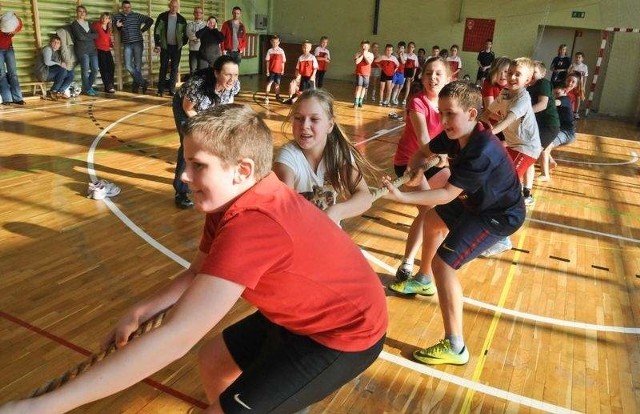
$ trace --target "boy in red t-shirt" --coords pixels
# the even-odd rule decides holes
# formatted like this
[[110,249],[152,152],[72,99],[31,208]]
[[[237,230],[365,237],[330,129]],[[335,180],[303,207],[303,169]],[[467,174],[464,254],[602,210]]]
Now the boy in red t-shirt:
[[315,88],[315,76],[318,69],[318,62],[315,56],[310,53],[312,45],[309,40],[305,40],[302,44],[302,50],[303,54],[299,57],[296,65],[295,78],[290,82],[289,91],[289,98],[283,102],[287,104],[292,104],[300,93],[305,90]]
[[379,104],[382,106],[389,106],[392,90],[392,81],[396,71],[399,66],[399,62],[393,54],[394,49],[392,44],[386,44],[384,53],[373,61],[377,64],[381,71],[380,78],[380,95]]
[[315,49],[313,54],[316,58],[318,63],[318,67],[317,71],[315,75],[315,79],[316,87],[321,88],[323,87],[324,76],[329,66],[331,59],[330,53],[327,48],[329,40],[327,36],[322,36],[320,39],[320,44]]
[[[241,297],[256,307],[257,311],[228,327],[200,348],[199,361],[202,384],[211,404],[207,412],[296,412],[324,398],[358,375],[374,362],[382,349],[388,322],[385,293],[379,279],[353,241],[323,212],[280,181],[271,171],[273,142],[269,128],[256,112],[243,104],[218,105],[189,119],[184,128],[184,145],[187,168],[181,177],[193,191],[196,208],[206,214],[204,230],[196,257],[190,266],[156,294],[132,307],[118,322],[112,334],[119,350],[112,356],[91,367],[82,377],[38,398],[10,403],[0,408],[0,412],[62,412],[110,395],[137,383],[185,354],[219,323]],[[127,339],[147,318],[171,306],[172,310],[162,325],[128,344]]]
[[275,84],[276,100],[280,100],[280,82],[285,70],[286,57],[283,49],[279,47],[280,40],[278,35],[272,35],[270,42],[272,47],[267,51],[265,59],[266,62],[268,82],[266,86],[265,97],[264,103],[269,104],[269,95],[272,85]]
[[367,40],[361,42],[361,49],[354,55],[356,83],[354,103],[354,107],[362,107],[364,102],[369,83],[372,67],[372,63],[374,59],[374,55],[369,50],[370,42]]

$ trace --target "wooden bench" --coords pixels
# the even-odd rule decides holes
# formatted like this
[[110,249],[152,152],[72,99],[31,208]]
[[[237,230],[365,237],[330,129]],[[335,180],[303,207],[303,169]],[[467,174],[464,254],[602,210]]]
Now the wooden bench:
[[40,90],[42,97],[46,97],[46,95],[48,88],[48,84],[52,84],[52,82],[46,81],[41,82],[39,81],[33,81],[35,82],[31,82],[21,83],[21,87],[32,87],[32,92],[33,96],[37,95],[38,90]]

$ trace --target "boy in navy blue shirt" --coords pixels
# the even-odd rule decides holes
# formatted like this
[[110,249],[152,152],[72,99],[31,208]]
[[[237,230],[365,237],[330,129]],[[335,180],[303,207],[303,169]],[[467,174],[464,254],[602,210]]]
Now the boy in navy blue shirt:
[[[418,361],[429,364],[467,364],[470,355],[464,344],[463,333],[463,298],[462,289],[456,273],[461,266],[478,256],[487,248],[502,238],[513,233],[522,225],[525,215],[525,208],[519,178],[508,154],[501,142],[477,118],[482,101],[480,90],[476,86],[464,81],[454,81],[445,86],[439,94],[439,110],[444,131],[421,149],[410,162],[410,167],[419,168],[433,154],[447,154],[451,175],[445,187],[417,192],[400,192],[386,179],[382,182],[390,191],[388,198],[411,204],[436,205],[425,216],[422,260],[430,261],[432,272],[438,291],[439,304],[444,321],[445,337],[435,345],[414,351],[414,356]],[[412,283],[410,279],[389,285],[391,290],[402,292],[404,283]]]

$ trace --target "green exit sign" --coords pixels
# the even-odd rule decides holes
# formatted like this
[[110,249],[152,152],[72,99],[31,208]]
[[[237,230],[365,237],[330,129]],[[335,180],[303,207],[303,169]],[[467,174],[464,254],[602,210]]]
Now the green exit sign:
[[584,18],[585,16],[585,12],[581,11],[572,11],[572,13],[571,17],[574,18]]

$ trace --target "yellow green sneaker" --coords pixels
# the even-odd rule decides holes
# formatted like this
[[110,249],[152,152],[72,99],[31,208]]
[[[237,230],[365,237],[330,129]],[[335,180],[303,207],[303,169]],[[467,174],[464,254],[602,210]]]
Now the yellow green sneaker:
[[431,281],[427,283],[423,283],[413,278],[408,279],[403,281],[392,283],[388,286],[390,290],[398,293],[405,294],[417,294],[426,296],[430,296],[434,295],[437,291],[434,283]]
[[413,355],[416,360],[423,363],[434,365],[441,364],[464,365],[469,361],[469,353],[465,345],[460,353],[455,353],[451,347],[450,341],[448,339],[444,339],[432,346],[427,348],[414,351]]

